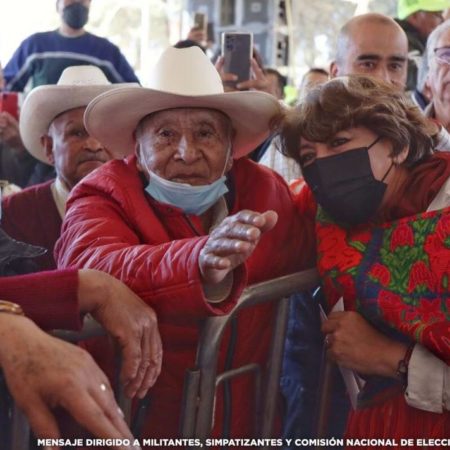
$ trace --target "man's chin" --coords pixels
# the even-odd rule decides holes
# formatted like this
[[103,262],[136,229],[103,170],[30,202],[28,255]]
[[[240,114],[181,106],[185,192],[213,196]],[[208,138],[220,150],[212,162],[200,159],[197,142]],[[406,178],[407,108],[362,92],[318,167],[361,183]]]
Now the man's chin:
[[96,160],[96,161],[92,160],[91,161],[87,161],[83,162],[78,165],[79,170],[78,172],[80,173],[81,177],[82,178],[87,175],[94,170],[100,167],[104,164],[104,162]]

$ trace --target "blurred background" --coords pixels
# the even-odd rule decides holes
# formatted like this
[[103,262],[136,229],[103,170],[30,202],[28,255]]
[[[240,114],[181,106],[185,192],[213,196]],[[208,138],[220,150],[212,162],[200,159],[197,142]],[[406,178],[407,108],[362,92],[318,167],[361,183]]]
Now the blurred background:
[[[144,86],[152,66],[164,48],[186,37],[193,24],[194,13],[199,12],[207,15],[209,32],[209,52],[212,56],[220,46],[220,32],[225,31],[251,30],[254,34],[254,43],[266,66],[278,68],[283,74],[288,76],[291,84],[296,85],[308,67],[328,67],[334,48],[336,35],[340,27],[352,16],[374,10],[394,17],[396,12],[396,0],[108,0],[92,0],[89,23],[86,28],[96,34],[106,37],[120,47]],[[22,40],[32,33],[57,28],[58,22],[54,0],[3,0],[2,23],[0,30],[0,61],[4,66]]]

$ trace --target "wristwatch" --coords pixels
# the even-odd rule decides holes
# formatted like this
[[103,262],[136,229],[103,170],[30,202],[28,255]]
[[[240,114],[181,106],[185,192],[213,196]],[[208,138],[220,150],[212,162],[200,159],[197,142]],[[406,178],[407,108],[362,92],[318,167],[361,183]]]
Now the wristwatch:
[[15,303],[3,300],[0,300],[0,313],[7,313],[17,315],[25,316],[24,312],[21,306]]

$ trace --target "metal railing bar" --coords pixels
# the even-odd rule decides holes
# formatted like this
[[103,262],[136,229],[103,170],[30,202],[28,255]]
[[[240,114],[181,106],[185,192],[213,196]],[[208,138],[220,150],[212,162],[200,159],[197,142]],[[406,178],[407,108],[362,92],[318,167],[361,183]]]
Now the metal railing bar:
[[263,404],[263,413],[262,424],[260,434],[260,438],[268,438],[272,437],[273,425],[274,423],[279,391],[279,383],[282,366],[282,357],[284,350],[289,308],[289,297],[285,297],[280,300],[278,304],[276,321],[273,332],[272,347],[270,350],[269,360],[271,364],[268,368],[267,380],[265,384],[264,392],[266,393]]
[[238,313],[241,309],[286,297],[296,292],[308,290],[319,284],[319,275],[315,268],[256,284],[247,288],[242,295],[234,309],[226,316],[208,318],[205,322],[202,332],[199,346],[197,351],[196,366],[202,370],[201,382],[199,388],[199,397],[197,419],[195,431],[195,437],[206,440],[212,428],[211,412],[214,406],[215,383],[220,345],[223,334],[228,324]]
[[216,388],[223,382],[232,378],[234,378],[244,374],[249,373],[254,371],[259,372],[261,371],[260,365],[255,363],[251,363],[253,364],[248,364],[235,369],[231,369],[227,371],[222,373],[216,377]]

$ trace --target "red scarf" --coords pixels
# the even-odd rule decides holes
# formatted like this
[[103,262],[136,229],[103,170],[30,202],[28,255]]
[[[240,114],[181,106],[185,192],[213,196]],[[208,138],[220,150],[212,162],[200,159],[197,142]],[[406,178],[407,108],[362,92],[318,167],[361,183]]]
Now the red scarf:
[[404,217],[408,217],[426,211],[428,207],[443,185],[450,177],[450,153],[444,152],[436,152],[430,158],[414,167],[410,171],[407,180],[403,184],[390,204],[394,205],[386,214],[386,221],[390,221]]

